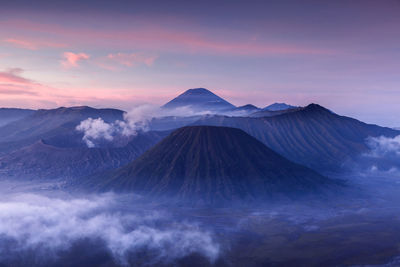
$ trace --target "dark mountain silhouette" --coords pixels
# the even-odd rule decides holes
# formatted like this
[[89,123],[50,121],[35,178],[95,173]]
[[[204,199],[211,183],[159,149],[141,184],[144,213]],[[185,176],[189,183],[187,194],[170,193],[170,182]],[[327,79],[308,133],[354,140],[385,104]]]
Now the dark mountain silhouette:
[[127,145],[121,147],[93,148],[82,147],[54,146],[43,140],[40,140],[33,144],[8,154],[0,158],[0,177],[5,178],[11,178],[27,180],[39,179],[43,180],[50,179],[65,179],[78,178],[111,169],[117,168],[130,162],[165,137],[168,133],[160,132],[146,132],[133,137]]
[[76,133],[75,128],[81,121],[90,117],[93,118],[102,118],[105,122],[110,122],[123,119],[123,111],[115,109],[99,109],[83,106],[81,107],[72,107],[68,108],[62,107],[55,109],[43,110],[39,110],[28,116],[16,121],[10,123],[0,128],[0,155],[1,155],[32,144],[42,139],[45,140],[62,136],[66,138],[59,138],[65,142],[69,142],[67,138],[69,136],[74,136],[75,140],[78,136],[81,143],[82,134]]
[[196,88],[194,89],[190,89],[186,91],[177,97],[165,104],[162,108],[174,109],[184,107],[189,107],[196,111],[212,111],[212,112],[229,110],[235,108],[235,106],[208,90],[203,88]]
[[247,105],[240,106],[235,109],[240,110],[260,110],[260,108],[259,108],[254,105],[250,104],[245,104]]
[[271,117],[253,118],[246,117],[210,116],[205,117],[196,122],[195,125],[207,125],[233,127],[241,129],[259,140],[272,149],[290,160],[322,172],[333,172],[342,171],[341,167],[344,162],[353,160],[358,157],[361,153],[367,152],[370,148],[365,144],[365,139],[370,136],[384,136],[393,137],[400,134],[400,132],[392,129],[364,123],[348,117],[340,116],[317,104],[311,104],[306,107],[293,112]]
[[264,111],[279,111],[289,109],[298,108],[295,106],[289,105],[285,103],[274,103],[262,109]]
[[29,109],[9,108],[0,108],[0,127],[9,123],[23,118],[30,115],[36,111]]
[[111,172],[91,178],[89,183],[91,188],[95,187],[105,191],[111,190],[127,192],[134,192],[157,197],[171,197],[175,199],[206,203],[250,199],[266,199],[276,194],[291,195],[313,192],[337,184],[332,180],[322,176],[312,170],[294,163],[284,158],[241,130],[227,127],[194,126],[180,128],[171,134],[130,164]]
[[228,112],[228,114],[233,113],[231,114],[235,116],[237,115],[242,116],[246,116],[253,113],[260,111],[261,109],[251,104],[247,104],[247,105],[240,106],[235,108],[230,112]]

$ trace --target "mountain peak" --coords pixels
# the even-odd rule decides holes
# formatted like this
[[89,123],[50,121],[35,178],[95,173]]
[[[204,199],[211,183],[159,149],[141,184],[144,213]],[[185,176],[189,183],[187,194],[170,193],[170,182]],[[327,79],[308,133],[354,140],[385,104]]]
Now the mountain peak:
[[312,103],[303,108],[304,111],[313,112],[326,112],[333,113],[330,110],[320,105],[315,103]]
[[263,107],[263,111],[281,111],[283,110],[296,108],[296,106],[289,105],[285,103],[280,103],[276,102],[264,108]]
[[170,101],[163,106],[163,108],[167,108],[172,109],[183,107],[190,107],[196,111],[214,111],[212,112],[219,111],[228,110],[236,107],[207,89],[203,88],[194,88],[186,91]]
[[207,94],[216,95],[209,90],[204,88],[193,88],[191,89],[186,90],[183,94],[199,94],[199,95],[203,94]]
[[238,109],[251,109],[258,110],[259,108],[252,104],[245,104],[247,105],[239,106]]

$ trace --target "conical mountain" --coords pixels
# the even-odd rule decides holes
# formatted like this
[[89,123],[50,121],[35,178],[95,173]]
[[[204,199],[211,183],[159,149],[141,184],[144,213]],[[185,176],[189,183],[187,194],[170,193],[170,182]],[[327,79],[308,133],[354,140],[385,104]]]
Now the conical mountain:
[[267,199],[275,194],[294,195],[308,192],[317,191],[321,188],[336,184],[333,180],[322,176],[312,170],[292,162],[279,155],[254,138],[239,129],[224,127],[201,126],[179,128],[133,162],[115,171],[96,178],[95,186],[104,192],[110,190],[117,191],[134,192],[155,197],[171,197],[176,199],[207,203],[248,199]]
[[164,105],[163,108],[174,109],[184,107],[189,107],[197,111],[212,111],[212,112],[229,110],[235,108],[235,106],[208,90],[204,88],[193,88],[195,89],[190,89],[186,91],[177,97],[173,99]]

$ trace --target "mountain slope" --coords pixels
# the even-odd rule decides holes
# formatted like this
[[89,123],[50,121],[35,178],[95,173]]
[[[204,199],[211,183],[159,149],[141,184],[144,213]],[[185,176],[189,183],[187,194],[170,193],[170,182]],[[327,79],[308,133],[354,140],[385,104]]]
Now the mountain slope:
[[222,111],[231,109],[235,108],[235,106],[208,90],[204,88],[196,88],[194,89],[190,89],[186,91],[177,97],[173,99],[164,105],[163,104],[163,108],[172,109],[180,108],[184,107],[188,107],[188,106],[196,111]]
[[257,111],[250,114],[249,113],[249,117],[259,118],[264,117],[271,117],[284,114],[293,112],[298,111],[302,109],[304,109],[300,107],[296,107],[298,108],[291,108],[287,109],[279,110],[272,111],[263,109],[264,110]]
[[102,190],[129,191],[157,197],[170,197],[181,200],[186,200],[204,203],[211,203],[228,200],[259,199],[265,199],[276,194],[294,195],[318,190],[322,187],[327,187],[336,183],[309,169],[291,162],[282,157],[268,148],[260,142],[239,129],[219,127],[200,126],[202,127],[186,127],[178,129],[171,134],[130,164],[107,174],[92,179],[90,188],[96,187]]
[[27,180],[42,179],[40,180],[53,179],[62,179],[66,180],[90,175],[107,170],[117,168],[128,163],[140,155],[162,139],[167,134],[162,132],[146,132],[134,137],[126,146],[120,147],[98,148],[76,147],[58,147],[50,144],[43,140],[41,140],[31,145],[15,151],[0,158],[0,177]]
[[384,136],[393,137],[400,134],[400,132],[392,129],[367,124],[351,118],[337,115],[326,109],[316,104],[311,105],[293,112],[271,117],[253,118],[239,118],[223,116],[211,116],[205,117],[196,122],[194,125],[207,125],[233,127],[241,129],[256,138],[275,151],[287,158],[295,162],[309,167],[322,172],[334,172],[339,171],[343,163],[354,159],[369,149],[364,140],[370,136]]
[[30,115],[36,111],[29,109],[9,108],[0,108],[0,127],[9,123],[23,118]]
[[0,155],[7,153],[32,144],[42,139],[47,139],[69,134],[76,135],[75,127],[82,121],[90,117],[95,118],[101,117],[105,122],[112,122],[116,120],[122,120],[123,116],[123,111],[115,109],[97,109],[84,106],[82,107],[75,107],[67,108],[63,107],[55,109],[45,110],[39,110],[28,116],[16,121],[10,123],[0,128]]

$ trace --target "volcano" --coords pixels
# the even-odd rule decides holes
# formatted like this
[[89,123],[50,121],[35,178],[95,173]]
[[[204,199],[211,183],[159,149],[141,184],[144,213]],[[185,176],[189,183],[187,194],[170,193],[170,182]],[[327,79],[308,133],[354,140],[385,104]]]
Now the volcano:
[[327,178],[310,169],[294,163],[276,153],[254,138],[239,129],[225,127],[203,126],[192,126],[178,129],[171,134],[130,164],[111,172],[96,177],[94,186],[103,191],[133,192],[156,197],[166,197],[203,203],[213,203],[224,201],[267,199],[276,194],[290,196],[319,191],[320,189],[336,185],[336,181]]
[[193,88],[195,89],[190,89],[173,99],[164,105],[163,108],[170,109],[175,109],[179,108],[188,107],[192,109],[197,112],[210,112],[225,111],[230,110],[235,108],[235,106],[208,90],[204,88]]

